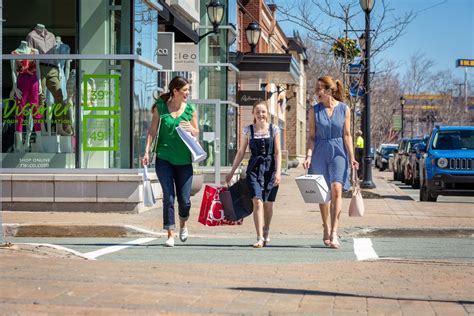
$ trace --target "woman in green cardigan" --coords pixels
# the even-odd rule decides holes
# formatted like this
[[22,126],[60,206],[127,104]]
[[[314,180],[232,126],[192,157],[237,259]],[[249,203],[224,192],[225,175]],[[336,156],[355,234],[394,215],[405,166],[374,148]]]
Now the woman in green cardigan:
[[147,137],[144,156],[142,163],[146,166],[149,162],[149,152],[151,144],[158,131],[155,168],[163,193],[163,226],[168,232],[168,238],[164,244],[169,247],[174,247],[174,235],[175,223],[174,200],[177,195],[179,209],[180,229],[179,236],[181,241],[185,242],[188,237],[188,230],[186,226],[191,206],[190,199],[193,171],[191,153],[176,131],[178,125],[196,137],[199,133],[197,115],[193,105],[186,103],[189,93],[189,82],[184,78],[177,76],[168,84],[169,92],[160,96],[152,107],[153,117]]

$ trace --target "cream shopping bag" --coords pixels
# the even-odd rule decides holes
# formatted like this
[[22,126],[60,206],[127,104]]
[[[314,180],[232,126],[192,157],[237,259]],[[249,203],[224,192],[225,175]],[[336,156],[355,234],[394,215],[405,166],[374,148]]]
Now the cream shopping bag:
[[296,178],[296,182],[306,204],[307,203],[318,203],[320,204],[329,202],[331,198],[331,194],[323,175],[316,175],[310,174],[312,175],[304,175]]

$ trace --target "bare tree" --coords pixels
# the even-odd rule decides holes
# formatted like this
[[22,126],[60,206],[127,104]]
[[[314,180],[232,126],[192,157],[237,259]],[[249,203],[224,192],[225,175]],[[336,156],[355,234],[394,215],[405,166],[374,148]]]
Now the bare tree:
[[319,44],[315,41],[310,39],[309,37],[304,40],[307,49],[308,61],[308,67],[306,70],[307,84],[307,88],[308,94],[311,99],[314,99],[315,93],[316,82],[318,78],[323,76],[328,75],[338,78],[341,76],[341,72],[339,66],[332,57],[332,53],[329,48],[325,45]]
[[[374,146],[377,146],[382,143],[388,143],[395,142],[397,138],[397,132],[394,131],[393,122],[393,116],[400,113],[401,109],[399,100],[401,91],[400,82],[398,78],[393,71],[384,71],[373,77],[372,104],[371,136]],[[393,63],[387,64],[387,69],[392,69]]]
[[[289,21],[306,30],[309,38],[319,42],[324,43],[330,46],[340,37],[350,37],[349,34],[359,33],[364,27],[357,24],[364,19],[355,19],[362,14],[358,1],[308,0],[294,0],[289,3],[282,0],[272,0],[284,18],[280,21]],[[403,33],[407,27],[416,16],[416,12],[410,11],[399,17],[393,15],[394,8],[389,7],[386,0],[377,1],[378,8],[371,13],[372,27],[372,44],[371,53],[373,57],[392,46]]]
[[[469,119],[465,112],[465,108],[462,95],[455,96],[457,89],[453,73],[449,70],[433,72],[434,61],[426,58],[424,54],[416,53],[411,56],[408,70],[404,77],[402,90],[404,95],[414,95],[416,100],[407,111],[407,122],[410,128],[410,135],[416,136],[421,133],[428,133],[435,124],[444,125],[460,125],[467,124]],[[423,97],[420,95],[432,95],[431,98],[427,96]],[[417,94],[420,98],[416,99]]]

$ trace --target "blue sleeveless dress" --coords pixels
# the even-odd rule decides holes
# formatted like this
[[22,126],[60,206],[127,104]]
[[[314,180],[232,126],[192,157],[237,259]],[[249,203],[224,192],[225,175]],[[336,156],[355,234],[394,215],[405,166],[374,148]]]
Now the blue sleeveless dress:
[[346,113],[349,109],[346,104],[339,102],[334,109],[331,117],[329,117],[322,102],[313,106],[314,111],[316,131],[315,140],[311,163],[308,173],[313,174],[323,175],[330,189],[332,183],[337,182],[341,183],[343,187],[343,191],[347,191],[350,187],[349,178],[349,163],[343,139],[343,131]]
[[269,137],[261,138],[255,138],[254,129],[253,125],[249,125],[250,131],[249,148],[250,146],[251,154],[246,172],[247,176],[246,178],[251,197],[254,198],[260,199],[264,202],[274,202],[278,191],[279,187],[273,185],[275,179],[276,169],[274,154],[274,129],[273,124],[269,124]]

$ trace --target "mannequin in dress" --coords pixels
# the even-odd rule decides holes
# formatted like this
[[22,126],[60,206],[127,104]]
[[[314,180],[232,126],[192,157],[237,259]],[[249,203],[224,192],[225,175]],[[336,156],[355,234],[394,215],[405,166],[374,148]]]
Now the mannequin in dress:
[[[52,93],[55,103],[59,109],[60,114],[55,119],[61,122],[56,124],[56,130],[57,134],[65,136],[72,135],[72,128],[71,123],[64,112],[65,104],[61,87],[59,64],[58,60],[43,60],[40,62],[41,78],[41,85],[44,91],[46,86],[51,93]],[[56,46],[56,37],[50,32],[49,32],[43,24],[37,24],[33,30],[27,35],[27,41],[29,46],[38,50],[40,54],[54,54]],[[46,98],[44,93],[41,93],[41,103],[44,104]]]
[[[25,118],[25,113],[31,113],[31,118],[33,121],[33,127],[38,140],[41,129],[40,119],[42,118],[39,112],[39,96],[41,89],[39,83],[41,76],[39,64],[36,61],[24,59],[26,60],[11,60],[11,71],[13,85],[12,89],[11,96],[15,98],[18,109],[16,116],[14,148],[15,152],[24,152],[29,146],[29,141],[31,133],[30,128],[31,124],[27,124],[27,134],[25,144],[23,144],[23,125]],[[40,53],[36,49],[29,47],[27,41],[21,41],[20,46],[11,53],[14,54],[30,54],[34,55]]]

